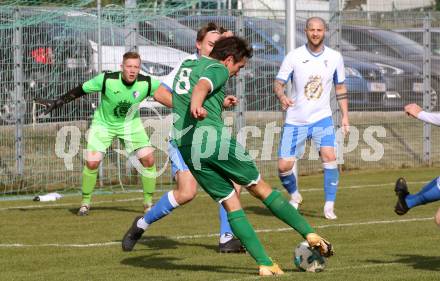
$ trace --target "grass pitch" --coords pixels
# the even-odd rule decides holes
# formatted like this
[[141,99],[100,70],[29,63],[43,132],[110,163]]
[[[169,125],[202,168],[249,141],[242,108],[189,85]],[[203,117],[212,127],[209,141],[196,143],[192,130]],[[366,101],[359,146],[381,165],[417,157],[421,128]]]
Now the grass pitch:
[[[135,216],[140,214],[142,208],[141,194],[133,193],[95,196],[91,214],[85,218],[75,216],[80,198],[76,196],[65,197],[57,202],[0,201],[0,280],[218,280],[258,280],[256,266],[249,254],[217,254],[218,238],[217,205],[202,191],[193,202],[176,210],[169,216],[151,226],[133,252],[126,253],[121,250],[120,240]],[[263,278],[270,280],[440,280],[440,258],[437,251],[440,240],[439,228],[433,223],[433,216],[440,204],[435,203],[413,209],[407,215],[400,217],[394,214],[393,209],[396,199],[393,190],[394,181],[398,176],[405,175],[412,191],[416,191],[426,182],[438,174],[438,169],[412,169],[346,172],[342,174],[336,209],[339,218],[335,221],[325,220],[322,216],[323,195],[322,184],[322,175],[300,177],[300,186],[304,198],[303,213],[321,235],[329,239],[335,245],[336,255],[330,259],[324,272],[315,274],[296,271],[293,264],[293,249],[303,239],[271,215],[261,203],[245,192],[242,196],[244,209],[271,257],[285,270],[286,275],[276,278]],[[279,188],[280,184],[277,179],[267,179]]]

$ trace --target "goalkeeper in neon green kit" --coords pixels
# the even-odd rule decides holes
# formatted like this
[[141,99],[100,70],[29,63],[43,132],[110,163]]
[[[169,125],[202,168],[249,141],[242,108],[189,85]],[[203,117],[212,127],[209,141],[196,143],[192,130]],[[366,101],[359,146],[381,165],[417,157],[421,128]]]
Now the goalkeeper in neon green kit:
[[45,114],[73,100],[89,93],[102,92],[100,104],[94,115],[88,138],[86,158],[86,163],[83,170],[82,185],[82,201],[81,206],[77,214],[81,216],[88,215],[91,202],[91,196],[96,183],[99,165],[107,148],[111,145],[114,138],[119,138],[124,144],[127,153],[136,155],[142,165],[141,178],[144,196],[144,213],[152,206],[152,197],[155,190],[156,178],[156,169],[153,154],[154,150],[143,127],[137,107],[143,99],[152,95],[159,86],[161,81],[139,74],[141,62],[139,54],[134,52],[128,52],[123,55],[121,71],[109,73],[102,73],[71,90],[56,100],[37,99],[36,102],[45,106]]

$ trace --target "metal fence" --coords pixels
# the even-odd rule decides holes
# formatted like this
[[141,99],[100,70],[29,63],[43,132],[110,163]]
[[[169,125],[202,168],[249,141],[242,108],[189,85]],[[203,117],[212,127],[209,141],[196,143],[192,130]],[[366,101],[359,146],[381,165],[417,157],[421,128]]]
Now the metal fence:
[[[87,130],[94,111],[99,102],[99,93],[88,95],[67,105],[48,116],[43,116],[39,107],[32,102],[36,98],[55,98],[100,72],[118,70],[124,51],[137,48],[142,58],[142,72],[162,79],[184,57],[195,51],[196,30],[205,23],[213,21],[248,39],[254,48],[254,57],[238,77],[231,80],[227,91],[240,97],[240,104],[235,110],[225,113],[225,121],[251,152],[265,177],[277,176],[277,150],[283,119],[278,102],[272,91],[273,81],[285,54],[285,11],[231,10],[177,10],[164,16],[156,9],[103,9],[59,10],[38,8],[0,7],[0,193],[7,195],[60,190],[78,190],[80,183]],[[418,12],[378,13],[342,12],[333,17],[328,37],[337,36],[327,43],[342,52],[345,61],[346,83],[349,91],[352,131],[339,148],[338,159],[343,169],[403,168],[424,165],[437,165],[440,147],[434,140],[438,138],[438,130],[406,117],[401,111],[404,104],[416,102],[430,111],[439,109],[438,96],[440,89],[440,14]],[[166,142],[170,121],[169,110],[148,100],[142,110],[145,126],[157,148],[155,156],[161,174],[157,184],[164,186],[172,184],[166,150]],[[121,150],[121,144],[116,140],[107,154],[100,171],[99,186],[128,188],[141,186],[135,170]],[[300,174],[309,174],[321,170],[318,154],[309,146],[300,165]],[[316,14],[308,11],[297,11],[297,25],[296,45],[303,45],[307,41],[303,31],[306,18]],[[337,108],[334,98],[332,102],[336,118]],[[320,16],[329,20],[330,16],[320,12]]]

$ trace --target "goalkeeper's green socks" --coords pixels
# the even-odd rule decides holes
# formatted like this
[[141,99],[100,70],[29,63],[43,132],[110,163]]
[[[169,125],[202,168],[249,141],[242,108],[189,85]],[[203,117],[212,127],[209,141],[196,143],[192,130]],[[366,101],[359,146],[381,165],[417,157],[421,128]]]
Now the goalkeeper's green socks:
[[83,171],[82,184],[82,204],[90,205],[91,201],[91,197],[96,183],[98,173],[98,169],[93,170],[89,169],[85,164]]
[[246,249],[250,254],[256,261],[258,265],[270,266],[274,265],[272,261],[265,251],[254,230],[252,226],[249,222],[243,210],[242,209],[235,211],[228,213],[228,220],[235,236],[239,239]]
[[150,206],[151,208],[152,202],[152,198],[155,191],[156,183],[156,177],[157,175],[156,170],[156,166],[154,165],[150,167],[143,167],[141,175],[142,186],[143,188],[144,202],[144,206]]
[[263,202],[266,206],[274,215],[287,224],[293,228],[298,232],[305,238],[309,233],[314,233],[315,231],[305,219],[282,195],[279,191],[273,191]]

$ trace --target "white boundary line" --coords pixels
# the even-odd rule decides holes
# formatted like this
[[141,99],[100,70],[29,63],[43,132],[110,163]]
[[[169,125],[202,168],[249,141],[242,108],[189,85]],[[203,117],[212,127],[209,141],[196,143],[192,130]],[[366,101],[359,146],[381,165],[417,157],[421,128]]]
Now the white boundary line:
[[[77,248],[100,247],[111,246],[116,245],[120,245],[121,242],[117,241],[110,241],[108,242],[95,243],[85,244],[61,244],[57,243],[39,244],[23,244],[19,243],[7,244],[0,244],[0,248],[12,248],[35,247],[48,247]],[[316,229],[345,227],[358,226],[381,224],[391,224],[398,223],[417,222],[431,220],[433,220],[433,217],[425,217],[423,218],[419,218],[403,219],[393,220],[371,221],[350,223],[332,224],[327,224],[315,226]],[[218,233],[213,234],[203,234],[180,236],[172,236],[164,238],[157,238],[153,240],[172,239],[177,240],[194,239],[214,237],[218,237]],[[256,230],[257,233],[266,233],[283,232],[292,231],[292,228],[275,228],[271,229],[264,229]],[[145,239],[145,238],[140,241],[152,240],[153,239]]]
[[[0,208],[0,211],[14,210],[21,209],[28,209],[49,208],[61,206],[78,206],[78,203],[62,203],[42,202],[41,205],[34,205],[36,204],[29,205],[17,206]],[[360,189],[374,187],[390,186],[394,186],[395,183],[384,183],[382,184],[355,185],[352,186],[340,187],[339,190],[352,189]],[[133,198],[110,200],[106,200],[93,202],[93,205],[98,205],[107,203],[122,202],[141,201],[141,197],[137,198]],[[318,192],[323,191],[323,188],[306,188],[301,190],[301,192]],[[422,182],[407,182],[409,184],[427,183],[424,181]],[[249,194],[244,189],[240,194]],[[207,194],[202,194],[197,197],[207,197]],[[390,188],[390,195],[394,190]]]

